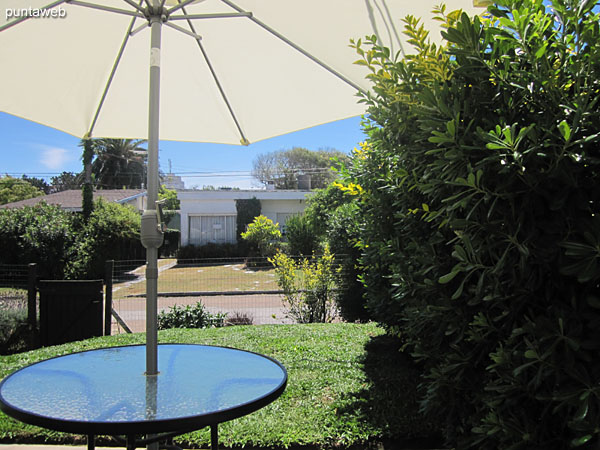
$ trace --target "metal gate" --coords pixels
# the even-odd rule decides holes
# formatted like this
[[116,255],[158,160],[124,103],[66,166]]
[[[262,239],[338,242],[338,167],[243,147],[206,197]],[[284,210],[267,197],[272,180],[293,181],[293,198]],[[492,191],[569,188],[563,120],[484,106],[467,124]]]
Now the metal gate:
[[103,280],[70,281],[60,280],[41,280],[38,285],[40,297],[40,338],[42,346],[56,345],[103,335]]

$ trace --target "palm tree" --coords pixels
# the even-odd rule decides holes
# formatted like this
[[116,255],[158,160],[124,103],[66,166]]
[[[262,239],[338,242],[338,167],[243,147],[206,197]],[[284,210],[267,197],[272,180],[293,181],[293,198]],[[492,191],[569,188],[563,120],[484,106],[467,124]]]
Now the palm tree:
[[145,169],[146,149],[141,146],[147,142],[144,140],[100,138],[101,139],[92,139],[92,146],[94,155],[94,159],[91,166],[91,171],[94,177],[94,184],[96,188],[105,189],[140,188],[144,185],[145,179]]

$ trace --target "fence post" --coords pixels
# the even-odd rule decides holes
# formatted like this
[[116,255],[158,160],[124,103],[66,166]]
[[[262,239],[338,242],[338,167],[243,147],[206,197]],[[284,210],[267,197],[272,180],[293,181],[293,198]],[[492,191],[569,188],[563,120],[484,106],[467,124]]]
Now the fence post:
[[36,285],[37,277],[37,263],[30,263],[28,266],[28,323],[33,326],[37,326],[36,296],[37,297]]
[[107,260],[105,264],[105,309],[104,316],[105,320],[104,335],[109,337],[111,334],[112,310],[112,301],[113,279],[114,260]]

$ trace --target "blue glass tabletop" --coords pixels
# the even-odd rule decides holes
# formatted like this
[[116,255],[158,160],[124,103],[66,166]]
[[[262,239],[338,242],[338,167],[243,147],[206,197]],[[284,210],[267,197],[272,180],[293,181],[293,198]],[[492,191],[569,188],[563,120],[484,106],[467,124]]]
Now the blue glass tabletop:
[[284,391],[288,375],[280,363],[262,355],[229,348],[182,344],[163,344],[158,346],[159,375],[152,377],[145,376],[145,346],[114,347],[66,355],[33,364],[10,375],[0,385],[0,407],[4,412],[25,422],[69,432],[93,434],[114,434],[158,432],[198,428],[242,416],[270,403]]

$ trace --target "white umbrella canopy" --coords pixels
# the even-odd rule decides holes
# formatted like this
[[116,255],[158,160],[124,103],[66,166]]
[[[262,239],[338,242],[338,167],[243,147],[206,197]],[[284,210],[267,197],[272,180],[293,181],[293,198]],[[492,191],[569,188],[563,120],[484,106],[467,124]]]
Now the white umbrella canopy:
[[[422,18],[430,29],[437,30],[439,25],[431,20],[431,8],[440,0],[415,2],[403,0],[234,0],[231,6],[220,0],[204,0],[184,7],[186,14],[235,13],[234,5],[254,16],[193,20],[193,27],[208,58],[204,57],[196,39],[168,26],[162,26],[160,113],[159,138],[167,140],[238,144],[243,140],[253,142],[320,124],[359,115],[365,107],[355,101],[357,88],[368,90],[365,68],[354,64],[357,57],[348,40],[374,34],[395,51],[411,48],[405,42],[400,19],[409,13]],[[145,19],[64,2],[54,8],[63,18],[32,18],[0,32],[0,110],[82,137],[88,132],[95,137],[142,138],[148,137],[148,101],[150,30]],[[4,0],[0,27],[14,21],[22,10],[38,11],[48,6],[49,0]],[[255,22],[266,24],[355,84],[346,84]],[[143,27],[138,33],[129,37],[103,104],[102,99],[119,51],[133,20],[133,29]],[[93,3],[132,12],[137,11],[126,0],[87,0]],[[447,0],[448,9],[474,10],[469,0]],[[174,19],[184,14],[182,9],[173,13],[168,23],[190,30],[187,21]],[[238,129],[207,62],[211,64],[238,123]]]
[[[438,0],[411,1],[395,0],[54,0],[3,0],[4,14],[0,18],[0,111],[43,124],[79,137],[148,138],[148,209],[142,216],[142,242],[147,249],[147,374],[156,375],[157,250],[162,241],[162,233],[158,232],[155,205],[158,187],[158,139],[201,142],[245,144],[321,124],[362,114],[365,106],[357,103],[356,92],[369,90],[364,67],[352,63],[358,58],[348,40],[374,34],[394,52],[410,50],[403,36],[401,18],[409,14],[422,18],[433,39],[439,38],[438,22],[432,21],[431,11]],[[470,0],[445,0],[448,10],[462,9],[471,14],[481,12]]]

